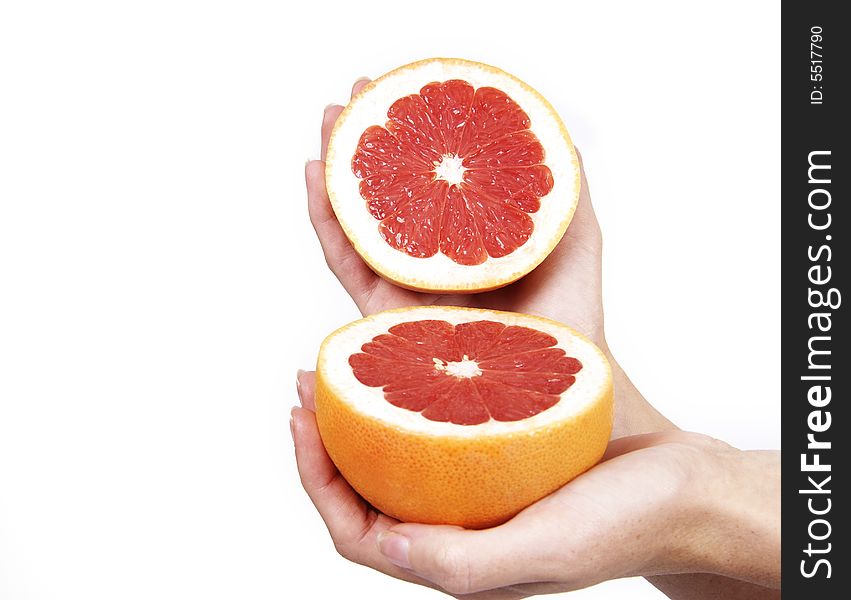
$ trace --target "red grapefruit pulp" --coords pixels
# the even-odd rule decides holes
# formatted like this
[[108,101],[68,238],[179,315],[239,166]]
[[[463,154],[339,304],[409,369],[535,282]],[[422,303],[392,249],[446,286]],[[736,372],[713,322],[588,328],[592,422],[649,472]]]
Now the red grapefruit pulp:
[[371,215],[380,221],[379,232],[388,245],[415,257],[429,257],[440,251],[458,264],[479,265],[489,257],[503,257],[527,242],[535,225],[527,213],[537,212],[541,200],[553,187],[552,173],[544,162],[544,149],[530,128],[531,121],[524,111],[505,93],[493,87],[474,88],[468,81],[450,80],[445,82],[427,84],[419,93],[400,98],[388,109],[386,127],[370,126],[362,134],[352,161],[353,172],[361,180],[359,189]]
[[464,425],[481,424],[492,418],[498,421],[517,421],[537,414],[558,402],[561,393],[573,384],[582,366],[579,361],[566,355],[563,349],[554,347],[558,342],[553,336],[528,327],[506,325],[492,321],[475,321],[454,325],[438,319],[405,322],[392,326],[386,334],[380,334],[361,347],[362,352],[351,355],[349,361],[356,378],[364,385],[383,388],[385,399],[395,406],[421,413],[426,419]]

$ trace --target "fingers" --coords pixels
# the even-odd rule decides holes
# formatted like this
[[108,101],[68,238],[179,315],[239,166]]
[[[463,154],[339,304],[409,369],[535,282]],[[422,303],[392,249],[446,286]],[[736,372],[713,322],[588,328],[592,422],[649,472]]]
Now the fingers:
[[307,409],[315,412],[314,392],[315,384],[315,372],[310,372],[299,370],[296,377],[297,392],[301,406]]
[[[327,148],[334,125],[337,119],[342,112],[344,107],[334,104],[330,104],[324,109],[321,131],[321,160],[325,161],[327,154]],[[362,90],[364,86],[370,82],[370,78],[362,77],[355,81],[352,88],[351,93],[352,98]]]
[[[325,184],[325,162],[329,141],[335,122],[343,110],[341,106],[332,104],[325,108],[321,128],[321,160],[308,161],[305,167],[305,175],[310,219],[319,239],[328,266],[355,302],[363,315],[388,308],[422,303],[428,300],[415,293],[395,287],[382,281],[357,254],[341,227],[332,208]],[[352,96],[357,95],[370,81],[367,77],[356,80],[352,88]]]
[[[601,503],[592,494],[599,493],[600,481],[608,479],[604,487],[605,494],[610,494],[612,486],[624,477],[614,462],[601,464],[554,494],[533,505],[502,526],[482,531],[465,530],[457,527],[425,525],[405,523],[393,526],[378,538],[379,550],[389,561],[453,594],[463,595],[491,589],[512,587],[532,591],[545,591],[548,582],[557,582],[559,591],[578,589],[631,571],[633,562],[643,556],[641,549],[634,546],[617,546],[611,549],[609,564],[599,558],[601,552],[609,552],[605,544],[606,536],[614,535],[604,527],[622,528],[623,516],[614,512],[600,517]],[[632,452],[664,444],[692,442],[677,430],[621,438],[612,442],[606,454],[606,460]],[[588,522],[601,519],[598,524]]]
[[523,527],[510,522],[500,527],[482,531],[466,530],[458,527],[404,523],[397,525],[379,536],[379,550],[389,561],[435,584],[453,595],[465,595],[528,582],[554,580],[553,562],[545,550],[553,542],[540,539],[541,527]]
[[618,456],[653,446],[670,442],[674,442],[679,440],[680,431],[673,430],[671,431],[662,431],[650,433],[643,433],[620,438],[610,441],[602,460],[605,461],[610,460]]
[[[378,278],[357,254],[340,226],[329,200],[325,184],[325,161],[330,138],[335,122],[343,110],[342,106],[331,104],[324,109],[321,130],[321,160],[308,162],[305,167],[305,175],[310,219],[320,241],[328,265],[361,310],[365,301],[365,296],[375,287]],[[369,79],[360,79],[353,85],[352,94],[356,93],[367,83]]]
[[687,442],[691,441],[692,437],[690,433],[677,430],[667,430],[655,432],[635,435],[619,438],[611,441],[608,446],[602,461],[606,461],[621,455],[658,445],[667,443],[680,442]]
[[[300,371],[297,377],[299,398],[302,406],[292,410],[292,430],[298,470],[302,485],[325,523],[338,551],[348,559],[373,568],[398,578],[433,587],[440,584],[441,579],[431,580],[419,576],[410,569],[388,560],[380,552],[381,545],[389,543],[383,537],[391,527],[398,525],[397,521],[375,511],[360,497],[339,473],[326,451],[320,437],[314,413],[315,372]],[[520,598],[524,595],[508,591],[501,593],[470,597],[491,600]],[[436,526],[420,526],[427,529],[464,531],[459,529]],[[416,561],[426,564],[426,560],[419,558],[426,545],[421,545],[416,556]],[[428,571],[434,575],[435,569]]]
[[[527,596],[525,592],[509,589],[494,589],[502,586],[504,581],[511,583],[526,580],[521,577],[508,577],[507,566],[512,565],[516,574],[519,561],[513,554],[487,552],[491,548],[501,544],[515,552],[518,546],[508,538],[524,539],[511,533],[498,540],[483,532],[467,531],[456,527],[402,524],[374,510],[355,492],[338,471],[326,451],[320,437],[314,413],[315,373],[300,371],[297,376],[299,398],[302,406],[292,410],[292,430],[298,470],[302,485],[325,523],[337,549],[345,558],[370,567],[395,577],[430,587],[438,587],[469,600],[514,600]],[[536,578],[535,571],[527,570],[523,576]],[[412,557],[398,557],[410,547]],[[408,547],[393,550],[401,542]],[[415,540],[412,545],[406,542],[409,538]]]
[[303,487],[325,522],[337,546],[350,544],[351,540],[362,540],[375,519],[369,507],[340,474],[327,452],[320,437],[315,416],[315,372],[299,371],[297,375],[297,389],[301,406],[292,409],[292,431],[298,470]]
[[[629,517],[607,508],[608,500],[619,481],[633,486],[634,467],[626,468],[622,461],[611,461],[591,470],[552,495],[531,506],[503,525],[488,530],[474,531],[454,527],[404,523],[393,526],[378,537],[379,550],[389,561],[453,594],[462,595],[491,589],[512,587],[532,591],[545,591],[548,582],[557,582],[559,591],[578,589],[603,580],[633,572],[634,565],[646,558],[641,544],[624,544],[620,536]],[[665,444],[695,442],[678,430],[622,438],[610,444],[606,459]],[[640,515],[647,506],[633,497],[640,510],[627,503],[623,511]],[[606,539],[618,542],[609,549]]]
[[600,245],[602,237],[597,219],[592,205],[589,186],[585,171],[583,159],[578,149],[576,149],[580,170],[580,192],[578,204],[569,229],[573,233],[581,237],[584,243],[592,245],[595,249]]
[[[313,411],[306,408],[294,408],[292,412],[292,430],[298,470],[302,485],[322,518],[339,553],[347,559],[383,572],[394,577],[432,587],[433,584],[389,562],[380,555],[378,544],[378,536],[399,522],[376,511],[359,496],[338,471],[326,451],[321,440]],[[312,405],[313,384],[311,374],[306,374],[299,389],[304,405]]]
[[373,523],[368,506],[356,493],[339,473],[323,446],[317,427],[314,412],[304,408],[294,408],[292,412],[293,434],[298,472],[304,488],[326,525],[336,545],[348,544],[363,537]]
[[356,80],[353,85],[351,92],[351,96],[352,98],[360,92],[371,80],[367,77],[361,77]]
[[582,183],[583,187],[587,187],[587,182],[585,177],[584,162],[583,158],[580,151],[579,151],[578,147],[574,147],[575,151],[576,151],[577,157],[579,163]]
[[325,109],[323,113],[323,118],[321,128],[321,159],[323,162],[326,158],[328,145],[333,128],[336,121],[339,116],[343,111],[343,107],[335,104],[330,104]]
[[[570,273],[571,265],[584,264],[589,260],[593,260],[595,266],[593,270],[594,282],[584,282],[585,287],[593,283],[594,289],[599,288],[600,270],[599,260],[601,255],[602,245],[602,237],[600,229],[591,201],[589,188],[582,159],[577,148],[580,171],[580,192],[577,206],[567,230],[564,236],[551,254],[541,266],[540,272],[548,279],[553,276],[570,275],[567,279],[576,282],[577,278]],[[586,257],[586,261],[577,262],[577,256]]]
[[325,186],[324,163],[320,161],[309,161],[305,168],[305,173],[308,201],[308,210],[311,222],[316,232],[328,266],[361,309],[365,301],[365,297],[377,283],[378,276],[367,266],[357,254],[339,224],[331,206]]

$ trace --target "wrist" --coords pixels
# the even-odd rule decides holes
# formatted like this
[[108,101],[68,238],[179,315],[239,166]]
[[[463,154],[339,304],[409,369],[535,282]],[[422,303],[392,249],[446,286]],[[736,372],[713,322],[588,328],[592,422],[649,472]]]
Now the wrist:
[[689,524],[686,528],[689,534],[682,539],[681,551],[683,572],[701,572],[712,573],[771,587],[779,587],[780,539],[780,527],[779,454],[774,452],[742,451],[710,438],[703,438],[704,449],[691,475],[692,481],[686,500],[685,517]]

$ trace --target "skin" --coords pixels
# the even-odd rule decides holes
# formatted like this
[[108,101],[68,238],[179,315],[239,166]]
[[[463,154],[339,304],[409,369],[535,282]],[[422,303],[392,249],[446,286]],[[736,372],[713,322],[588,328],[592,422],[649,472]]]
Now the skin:
[[[610,579],[642,575],[672,599],[780,598],[779,452],[743,452],[713,438],[680,431],[643,398],[611,354],[604,335],[601,280],[602,235],[593,210],[583,167],[579,204],[568,231],[551,255],[532,273],[505,288],[476,295],[425,294],[399,288],[376,275],[357,255],[337,222],[325,191],[324,160],[330,132],[343,107],[330,105],[323,114],[321,160],[308,161],[305,170],[310,216],[329,266],[364,315],[395,307],[432,304],[479,307],[535,314],[559,320],[588,335],[602,349],[612,363],[615,391],[614,438],[600,464],[499,527],[475,532],[456,527],[402,523],[375,510],[348,485],[326,453],[316,426],[313,401],[314,373],[298,372],[299,407],[293,408],[291,424],[301,482],[325,522],[337,549],[345,558],[398,578],[442,590],[460,598],[504,599],[575,590]],[[357,80],[351,92],[355,95],[368,80]]]

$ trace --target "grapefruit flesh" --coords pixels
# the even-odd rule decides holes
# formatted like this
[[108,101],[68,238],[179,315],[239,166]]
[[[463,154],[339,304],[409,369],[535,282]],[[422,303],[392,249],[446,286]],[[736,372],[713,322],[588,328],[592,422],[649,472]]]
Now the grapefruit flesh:
[[488,310],[430,306],[391,310],[361,319],[331,334],[323,343],[317,364],[316,408],[319,431],[330,456],[350,485],[377,509],[403,521],[451,524],[476,528],[497,525],[591,467],[601,458],[609,439],[612,420],[612,386],[609,365],[600,351],[587,339],[560,323],[532,316]]
[[531,120],[515,102],[502,91],[492,87],[475,88],[465,80],[450,80],[426,85],[419,92],[399,99],[390,106],[386,127],[371,126],[362,134],[352,161],[352,171],[361,180],[359,190],[371,215],[380,221],[379,233],[390,246],[418,258],[431,257],[439,251],[457,263],[467,265],[481,264],[489,257],[504,257],[525,243],[534,231],[534,223],[527,213],[537,212],[541,200],[553,187],[552,173],[544,163],[544,149],[530,128]]
[[401,286],[424,291],[482,291],[506,285],[529,272],[546,257],[561,238],[573,214],[579,196],[579,161],[562,121],[546,100],[524,82],[494,67],[460,59],[430,59],[401,67],[366,85],[340,115],[331,134],[326,161],[326,184],[335,214],[354,247],[374,271]]
[[562,393],[573,384],[582,364],[566,354],[563,349],[554,347],[558,341],[552,336],[528,327],[506,325],[493,321],[474,321],[455,325],[438,319],[398,323],[362,347],[362,352],[350,356],[349,362],[358,381],[368,386],[382,386],[386,400],[395,406],[419,412],[428,420],[446,421],[461,425],[476,425],[492,418],[498,421],[516,421],[537,414],[558,402]]

